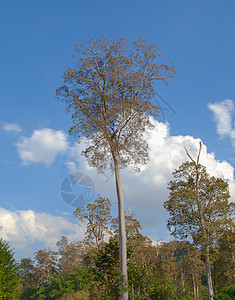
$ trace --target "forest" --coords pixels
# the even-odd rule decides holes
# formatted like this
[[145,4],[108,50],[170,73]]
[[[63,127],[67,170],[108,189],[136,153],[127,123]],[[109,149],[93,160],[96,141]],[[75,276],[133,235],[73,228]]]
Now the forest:
[[[29,257],[16,261],[8,243],[2,239],[0,245],[0,255],[1,259],[0,272],[0,299],[118,299],[120,278],[119,265],[118,218],[112,218],[110,213],[111,205],[109,198],[98,197],[93,204],[89,204],[85,207],[80,207],[75,210],[74,217],[86,222],[87,226],[85,241],[77,241],[69,242],[67,237],[62,236],[56,244],[57,250],[46,249],[38,250],[32,258]],[[200,248],[194,243],[187,240],[173,240],[169,242],[162,241],[154,242],[148,237],[141,234],[141,224],[130,209],[125,216],[127,239],[128,289],[129,299],[169,299],[173,300],[208,299],[208,293],[205,258]],[[232,230],[226,230],[210,248],[210,255],[212,270],[212,277],[216,300],[223,299],[234,299],[235,292],[234,256],[234,234]]]

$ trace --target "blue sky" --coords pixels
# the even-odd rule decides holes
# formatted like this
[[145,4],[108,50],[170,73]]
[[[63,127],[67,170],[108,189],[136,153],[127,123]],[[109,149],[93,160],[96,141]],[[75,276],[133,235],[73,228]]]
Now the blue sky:
[[[0,166],[0,218],[0,236],[7,238],[15,248],[18,255],[29,255],[39,247],[52,246],[61,234],[69,234],[70,238],[82,238],[84,233],[84,225],[77,225],[72,216],[73,208],[64,203],[59,194],[61,182],[72,171],[84,172],[91,177],[95,184],[97,192],[111,198],[113,205],[113,214],[116,215],[114,184],[114,177],[109,173],[108,183],[104,176],[97,176],[94,170],[87,168],[85,161],[78,153],[81,149],[67,133],[71,124],[70,117],[61,103],[55,99],[55,90],[63,83],[62,78],[64,70],[72,64],[72,57],[75,45],[104,35],[111,39],[125,36],[131,41],[141,37],[149,42],[158,44],[165,58],[170,60],[174,63],[177,74],[169,87],[158,85],[158,92],[177,113],[173,116],[167,111],[163,119],[160,114],[153,136],[148,138],[152,148],[150,164],[138,176],[131,174],[127,170],[122,174],[127,208],[132,207],[142,224],[145,233],[156,239],[169,239],[165,225],[166,215],[162,208],[162,204],[167,198],[166,183],[169,179],[171,171],[186,159],[183,147],[188,146],[191,151],[196,154],[198,139],[202,139],[204,146],[204,161],[210,170],[230,182],[232,196],[234,196],[235,134],[234,112],[235,96],[235,30],[234,26],[235,6],[234,1],[128,1],[79,1],[71,0],[25,1],[0,1],[0,93],[1,107],[0,124],[1,143]],[[138,196],[131,189],[138,181],[141,189]]]

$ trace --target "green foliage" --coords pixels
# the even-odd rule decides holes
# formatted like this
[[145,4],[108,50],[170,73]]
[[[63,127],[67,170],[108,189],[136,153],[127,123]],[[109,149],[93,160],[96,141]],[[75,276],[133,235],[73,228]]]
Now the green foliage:
[[[35,300],[40,299],[81,299],[108,300],[118,299],[122,277],[119,270],[119,244],[116,225],[116,231],[107,243],[103,242],[98,248],[91,244],[85,245],[81,242],[68,242],[67,238],[63,237],[57,242],[58,252],[45,249],[35,253],[35,261],[28,258],[22,259],[20,266],[21,283],[23,290],[20,300],[31,299]],[[208,299],[207,282],[205,274],[205,265],[202,260],[200,250],[193,245],[186,241],[179,241],[163,242],[154,246],[149,238],[142,236],[138,230],[142,227],[132,212],[126,220],[128,236],[127,250],[128,254],[128,294],[130,300],[154,299],[165,300],[183,300]],[[233,233],[227,230],[220,238],[218,243],[214,249],[216,259],[214,265],[214,279],[217,287],[223,287],[233,280],[234,275],[232,271],[234,244]],[[214,300],[233,299],[234,287],[229,287],[218,292]],[[105,209],[103,204],[99,210]],[[45,277],[45,269],[49,277]]]
[[20,299],[46,299],[50,300],[57,299],[66,294],[73,293],[80,291],[89,291],[91,287],[90,273],[88,269],[82,269],[78,266],[75,273],[72,273],[67,277],[55,275],[53,279],[51,280],[49,284],[45,284],[41,285],[38,289],[33,289],[29,288],[25,290]]
[[83,206],[77,208],[74,212],[74,217],[82,221],[87,220],[86,241],[91,242],[95,240],[97,247],[99,247],[101,242],[103,242],[105,234],[110,234],[110,230],[108,226],[108,224],[111,219],[110,211],[111,205],[110,200],[107,198],[98,197],[94,202],[93,204],[88,204],[86,208]]
[[19,265],[19,272],[21,279],[21,285],[23,290],[28,289],[28,293],[33,290],[37,288],[41,283],[41,279],[39,277],[40,275],[36,267],[35,266],[35,262],[30,258],[22,258]]
[[0,299],[17,299],[17,295],[19,294],[19,280],[20,278],[18,272],[18,266],[13,256],[13,252],[10,248],[8,242],[2,239],[0,239]]
[[118,240],[111,237],[109,240],[109,243],[105,244],[97,253],[96,261],[95,262],[95,266],[93,269],[93,278],[95,282],[96,290],[96,295],[100,297],[100,299],[115,299],[118,297],[119,289],[119,245]]
[[[203,166],[199,165],[198,172],[199,179],[197,189],[195,191],[197,174],[194,163],[190,162],[185,162],[178,169],[173,172],[174,180],[169,183],[168,187],[170,191],[170,196],[168,201],[164,202],[165,209],[171,214],[167,225],[173,236],[183,239],[191,238],[197,245],[201,245],[205,243],[203,239],[202,227],[206,230],[206,234],[209,238],[210,245],[214,245],[221,233],[230,226],[231,227],[232,223],[231,216],[234,210],[234,204],[227,201],[230,197],[229,193],[228,184],[220,178],[210,177]],[[202,221],[203,221],[204,226],[202,226]]]
[[40,284],[48,284],[55,273],[56,275],[58,271],[57,266],[57,254],[56,252],[49,249],[42,249],[44,250],[39,250],[34,254],[36,261],[36,268],[37,276],[40,281]]
[[233,230],[227,230],[220,238],[218,244],[218,249],[216,258],[214,264],[214,270],[213,274],[215,285],[216,291],[220,290],[223,287],[232,285],[235,281],[235,272],[230,271],[235,269],[235,243],[234,234]]
[[235,299],[235,285],[233,285],[231,286],[222,288],[219,292],[219,293],[216,294],[214,300],[231,300]]
[[[125,223],[126,233],[127,243],[135,244],[135,241],[139,241],[143,237],[140,231],[142,228],[139,221],[136,218],[134,212],[130,211],[129,210],[129,214],[125,214]],[[111,228],[113,231],[114,236],[117,237],[119,236],[119,229],[118,218],[113,218],[111,222]]]
[[57,247],[59,247],[57,255],[59,257],[57,263],[57,273],[61,276],[67,276],[71,273],[75,273],[76,271],[76,266],[80,265],[82,260],[82,255],[84,250],[83,243],[81,242],[70,242],[69,244],[67,237],[63,236],[62,236],[60,240],[56,243]]

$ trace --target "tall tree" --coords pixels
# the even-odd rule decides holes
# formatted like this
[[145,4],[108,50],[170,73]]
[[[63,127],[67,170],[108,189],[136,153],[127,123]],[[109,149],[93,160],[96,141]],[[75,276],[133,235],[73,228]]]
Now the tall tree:
[[[76,45],[75,62],[74,68],[68,68],[64,75],[65,85],[57,89],[57,96],[67,105],[67,111],[72,113],[72,120],[74,124],[69,131],[76,138],[86,137],[87,147],[83,152],[90,166],[96,167],[98,171],[102,172],[109,166],[114,169],[115,173],[118,204],[119,226],[119,248],[120,270],[127,283],[127,267],[126,240],[124,210],[124,201],[122,189],[120,169],[127,166],[132,166],[137,170],[140,164],[145,164],[148,160],[148,146],[142,137],[145,131],[154,127],[147,114],[157,115],[158,108],[149,101],[153,98],[155,88],[154,81],[159,80],[166,82],[176,74],[170,62],[160,63],[160,49],[154,44],[148,45],[142,38],[128,45],[125,38],[110,40],[103,37],[96,40],[91,39],[84,45]],[[127,299],[129,294],[121,292],[120,299]]]
[[210,247],[214,245],[220,235],[227,229],[233,226],[231,217],[234,209],[234,203],[229,203],[229,184],[220,178],[211,177],[206,171],[206,168],[199,164],[199,160],[202,146],[200,142],[200,149],[196,160],[195,161],[187,151],[187,153],[191,161],[182,164],[179,168],[173,172],[174,179],[169,183],[168,187],[170,191],[170,195],[169,200],[164,203],[165,209],[171,214],[167,225],[173,236],[183,239],[191,238],[197,246],[201,246],[204,255],[207,272],[209,299],[212,300],[214,296],[211,273]]
[[0,299],[17,299],[17,296],[19,291],[18,287],[20,278],[18,272],[18,267],[13,255],[13,251],[11,250],[8,242],[2,239],[0,239]]
[[111,219],[110,211],[111,205],[110,200],[107,198],[98,197],[94,202],[93,204],[88,204],[86,208],[82,206],[77,208],[74,212],[74,217],[79,219],[81,221],[87,221],[87,225],[86,238],[89,241],[95,240],[97,246],[99,249],[100,244],[104,239],[105,234],[108,234],[110,230],[109,229],[108,224]]

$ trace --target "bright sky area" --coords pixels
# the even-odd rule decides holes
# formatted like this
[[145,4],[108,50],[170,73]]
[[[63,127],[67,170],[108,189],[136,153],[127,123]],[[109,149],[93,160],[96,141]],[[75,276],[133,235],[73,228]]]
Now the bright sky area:
[[[74,208],[65,203],[60,194],[61,184],[70,172],[80,172],[90,177],[94,183],[96,193],[110,198],[113,206],[112,215],[117,216],[116,198],[113,174],[97,175],[94,169],[88,168],[84,159],[80,155],[82,147],[68,133],[71,123],[70,116],[66,113],[64,105],[56,100],[55,91],[63,82],[63,73],[67,67],[72,66],[75,45],[104,35],[109,38],[118,38],[125,36],[130,42],[141,37],[149,43],[158,44],[165,58],[170,60],[174,63],[177,74],[169,87],[158,85],[158,92],[161,97],[155,97],[161,107],[154,131],[148,139],[151,150],[149,163],[138,176],[130,173],[128,169],[123,172],[122,177],[126,208],[132,208],[143,227],[143,233],[150,236],[153,240],[170,240],[170,235],[166,228],[167,215],[163,208],[163,202],[168,199],[167,183],[170,179],[172,171],[187,159],[184,146],[195,156],[199,145],[199,139],[203,142],[202,164],[206,165],[210,174],[220,176],[229,182],[232,199],[235,199],[234,169],[235,165],[235,56],[235,1],[214,1],[181,1],[137,0],[101,1],[49,0],[33,1],[1,0],[0,5],[0,86],[1,111],[0,120],[1,148],[0,165],[0,237],[7,239],[14,248],[18,257],[25,257],[44,247],[53,247],[61,235],[67,235],[71,240],[84,238],[85,224],[80,224],[72,218]],[[82,192],[75,184],[73,194]]]

